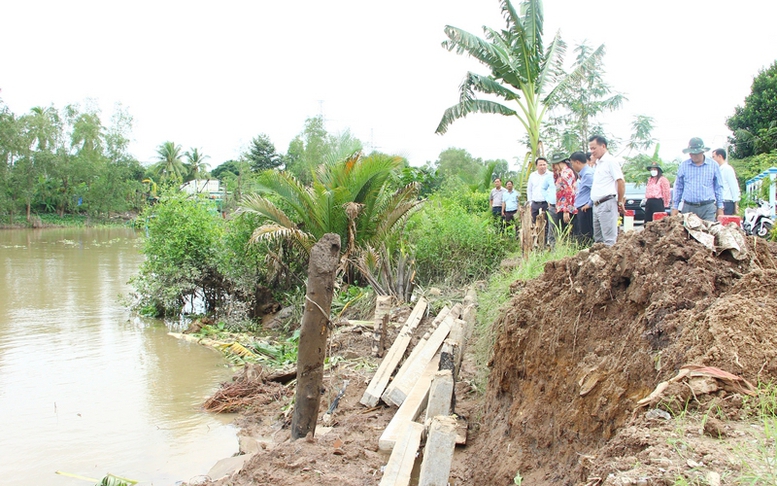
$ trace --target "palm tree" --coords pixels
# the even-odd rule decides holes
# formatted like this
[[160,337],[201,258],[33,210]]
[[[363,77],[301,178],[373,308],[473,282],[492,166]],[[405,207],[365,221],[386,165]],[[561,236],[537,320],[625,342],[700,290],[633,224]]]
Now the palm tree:
[[[540,130],[543,118],[557,91],[572,79],[581,76],[601,59],[604,52],[604,45],[599,47],[570,74],[565,75],[563,69],[563,59],[566,48],[558,33],[546,49],[543,43],[543,5],[541,0],[526,0],[521,3],[519,14],[509,0],[500,0],[501,10],[506,22],[506,27],[498,31],[484,26],[485,40],[455,27],[446,26],[444,31],[449,39],[443,42],[443,47],[458,54],[466,53],[475,58],[490,69],[491,73],[485,76],[469,72],[460,86],[459,102],[445,111],[435,132],[444,135],[451,123],[472,113],[489,113],[516,117],[527,132],[530,146],[521,173],[519,187],[523,186],[534,159],[540,153]],[[476,99],[476,92],[501,98],[518,106],[513,108],[492,100]]]
[[52,107],[45,108],[38,106],[31,108],[29,115],[23,117],[26,127],[31,147],[37,143],[37,150],[42,152],[53,151],[62,130],[62,123],[58,112]]
[[181,146],[169,141],[162,143],[157,149],[158,161],[152,168],[152,171],[158,176],[161,181],[178,183],[182,182],[186,171],[184,164],[181,159]]
[[[340,234],[344,253],[341,260],[346,271],[350,271],[363,251],[373,251],[400,229],[408,216],[419,208],[423,201],[418,199],[419,185],[413,182],[392,193],[388,184],[391,174],[403,166],[402,158],[373,153],[365,158],[358,152],[343,160],[322,164],[315,175],[312,186],[306,186],[288,171],[267,170],[260,175],[261,194],[245,196],[239,211],[258,214],[266,221],[253,232],[252,242],[264,240],[289,241],[308,255],[313,245],[326,233]],[[278,196],[289,209],[288,213],[272,202],[270,195]]]
[[190,175],[192,176],[194,180],[198,180],[203,172],[206,172],[209,164],[204,161],[210,157],[199,152],[197,148],[192,148],[191,151],[187,151],[183,154],[186,157]]

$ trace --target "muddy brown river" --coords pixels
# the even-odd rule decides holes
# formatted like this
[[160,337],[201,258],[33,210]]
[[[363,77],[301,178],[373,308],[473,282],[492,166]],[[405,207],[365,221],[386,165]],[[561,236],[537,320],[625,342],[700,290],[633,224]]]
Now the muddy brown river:
[[233,417],[208,415],[199,409],[201,401],[232,375],[220,353],[170,337],[164,322],[132,316],[119,300],[129,292],[127,282],[142,262],[137,234],[131,229],[94,229],[0,230],[0,485],[91,485],[86,481],[55,474],[56,470],[98,479],[110,473],[141,481],[144,485],[171,485],[205,474],[215,462],[238,451],[235,428],[229,425]]

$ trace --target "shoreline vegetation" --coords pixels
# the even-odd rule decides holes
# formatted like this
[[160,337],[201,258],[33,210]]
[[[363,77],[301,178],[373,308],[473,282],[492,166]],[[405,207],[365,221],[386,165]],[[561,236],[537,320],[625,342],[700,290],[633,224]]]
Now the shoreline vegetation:
[[60,216],[55,213],[43,213],[32,216],[30,220],[22,219],[14,223],[0,223],[0,230],[15,229],[35,229],[92,227],[119,227],[136,226],[137,213],[119,213],[101,217],[97,217],[81,214],[67,214],[64,216]]

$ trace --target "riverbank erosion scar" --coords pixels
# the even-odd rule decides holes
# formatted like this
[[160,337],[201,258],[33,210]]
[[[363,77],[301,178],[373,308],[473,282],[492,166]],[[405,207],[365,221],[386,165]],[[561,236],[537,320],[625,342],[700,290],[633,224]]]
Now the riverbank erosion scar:
[[638,401],[649,395],[659,382],[673,378],[684,365],[714,366],[755,382],[777,378],[777,315],[773,310],[777,292],[777,245],[759,240],[747,239],[748,257],[740,261],[725,252],[717,257],[689,235],[678,216],[648,224],[643,231],[624,234],[613,248],[597,245],[570,258],[548,263],[542,276],[522,286],[495,325],[499,329],[493,352],[479,447],[466,456],[470,469],[480,474],[477,484],[507,484],[519,470],[524,478],[547,484],[573,484],[586,479],[588,471],[584,459],[606,443],[636,410]]

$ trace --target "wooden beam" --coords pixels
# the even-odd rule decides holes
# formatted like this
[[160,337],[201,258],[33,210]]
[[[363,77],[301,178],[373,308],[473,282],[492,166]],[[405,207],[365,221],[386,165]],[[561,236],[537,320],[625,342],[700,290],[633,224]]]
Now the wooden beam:
[[421,466],[418,486],[447,486],[456,442],[456,419],[449,416],[436,416],[432,421],[424,450],[423,460]]
[[386,451],[392,450],[399,439],[402,431],[406,428],[408,423],[415,421],[419,416],[422,410],[426,407],[430,385],[439,365],[439,355],[437,355],[428,365],[424,373],[419,379],[404,402],[399,408],[385,429],[379,440],[379,449]]
[[409,485],[413,468],[415,463],[416,457],[424,430],[424,426],[414,422],[410,422],[396,447],[393,450],[385,469],[381,480],[378,486],[405,486]]
[[412,362],[406,372],[402,374],[400,378],[394,380],[391,385],[382,396],[384,402],[393,405],[400,406],[405,399],[432,359],[438,352],[443,342],[449,333],[454,321],[450,314],[448,315],[431,335],[428,340]]
[[427,302],[422,296],[411,313],[402,329],[384,358],[364,393],[360,401],[364,405],[370,407],[376,406],[392,374],[403,357],[414,332],[421,320],[426,310]]
[[372,353],[374,357],[382,358],[385,350],[386,332],[388,320],[390,314],[392,297],[388,296],[377,296],[376,305],[373,321],[373,338]]
[[[441,310],[430,325],[428,330],[415,346],[406,360],[402,364],[395,375],[392,381],[387,387],[383,395],[384,397],[394,389],[394,385],[411,366],[413,362],[417,357],[419,353],[424,347],[432,333],[447,316],[453,312],[446,304]],[[454,317],[458,315],[457,307],[454,307]]]
[[454,381],[451,369],[437,371],[431,383],[426,411],[425,424],[437,416],[448,416],[451,412],[451,402],[453,395]]

